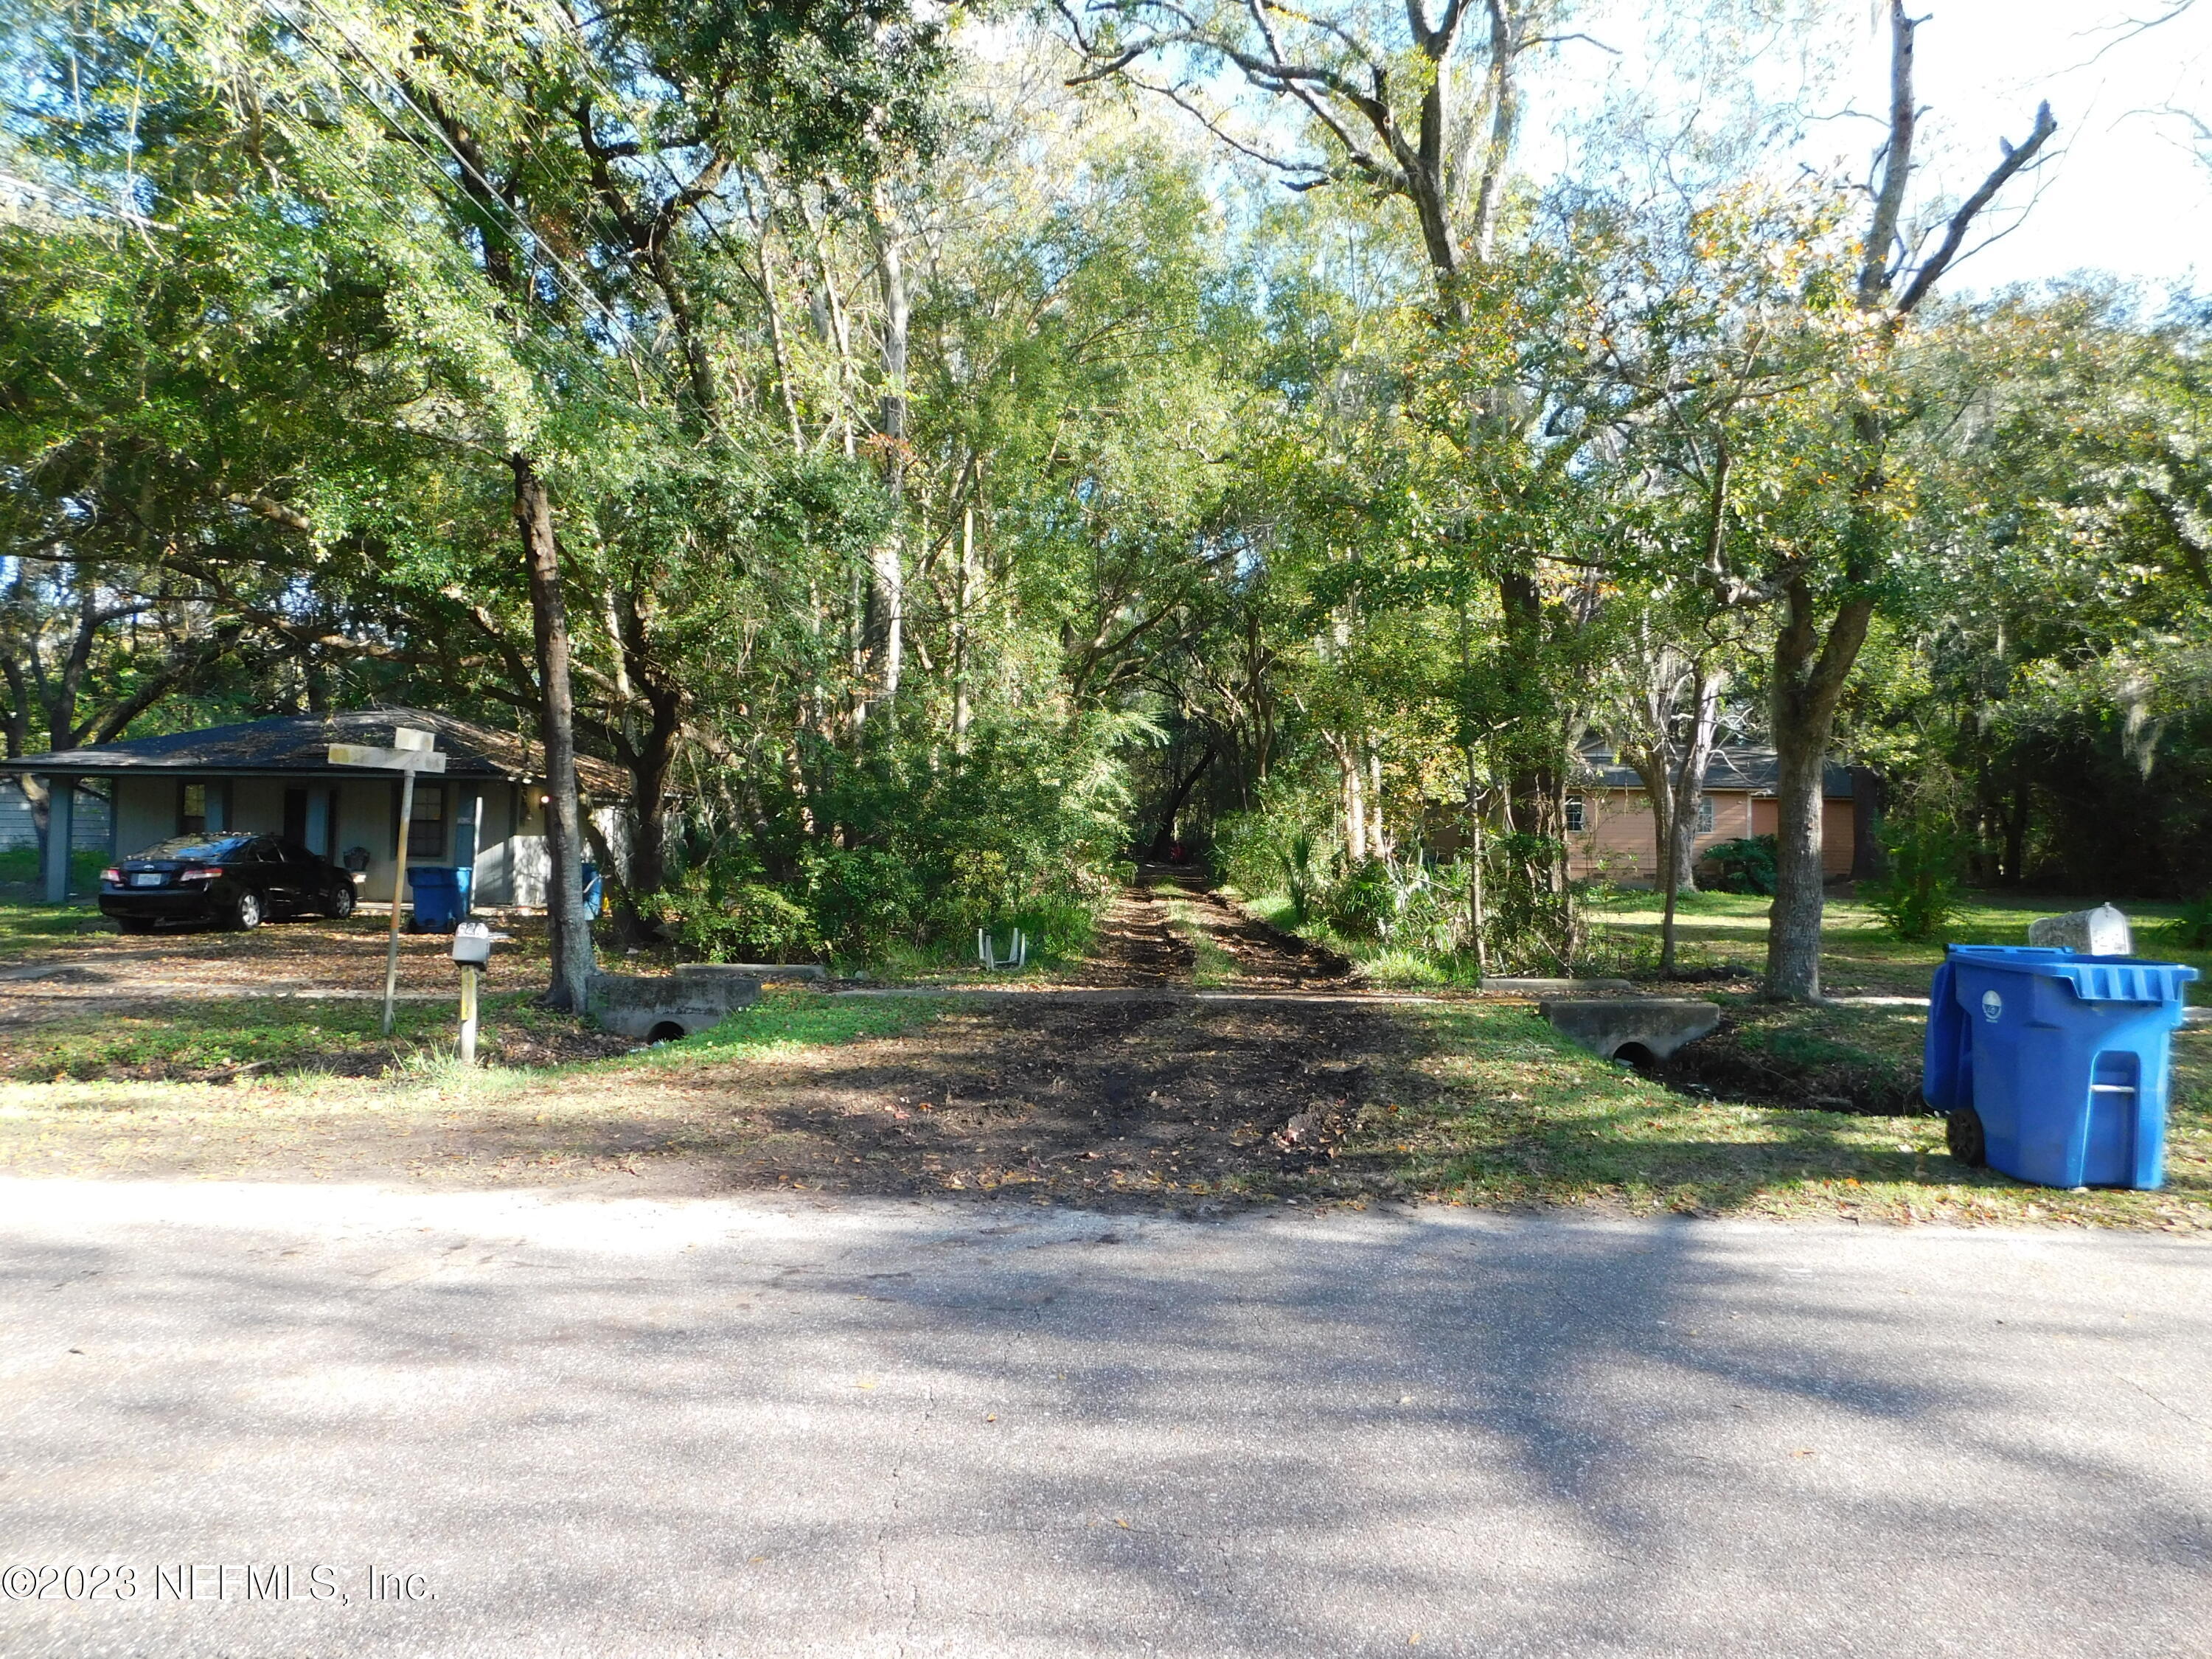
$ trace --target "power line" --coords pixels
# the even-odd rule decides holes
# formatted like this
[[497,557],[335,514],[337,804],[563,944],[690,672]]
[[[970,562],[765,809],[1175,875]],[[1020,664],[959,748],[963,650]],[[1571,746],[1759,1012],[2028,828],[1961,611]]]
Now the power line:
[[[491,202],[498,203],[529,234],[536,248],[524,243],[501,222],[497,212],[487,210],[486,220],[528,259],[542,258],[554,269],[556,282],[590,308],[598,310],[629,348],[637,344],[634,331],[555,252],[549,240],[531,223],[526,215],[507,200],[453,143],[441,124],[424,112],[402,85],[386,74],[317,0],[305,1],[343,40],[357,60],[434,132],[442,146]],[[307,45],[325,60],[362,99],[390,121],[389,113],[296,19],[285,13],[276,0],[264,0],[269,9],[291,27]],[[435,165],[438,161],[404,125],[392,120],[392,130]]]

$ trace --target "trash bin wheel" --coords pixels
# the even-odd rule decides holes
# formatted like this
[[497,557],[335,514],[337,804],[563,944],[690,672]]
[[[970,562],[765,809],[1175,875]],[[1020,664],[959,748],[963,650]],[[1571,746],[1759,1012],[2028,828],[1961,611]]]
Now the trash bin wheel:
[[1951,1155],[1959,1161],[1970,1166],[1979,1167],[1986,1164],[1986,1147],[1984,1127],[1978,1112],[1971,1106],[1953,1110],[1947,1119],[1947,1144]]
[[357,896],[350,883],[332,886],[325,907],[327,915],[335,919],[344,919],[349,917],[356,908]]
[[234,903],[232,920],[234,927],[240,931],[252,931],[260,925],[264,918],[264,903],[260,895],[250,889],[240,893]]

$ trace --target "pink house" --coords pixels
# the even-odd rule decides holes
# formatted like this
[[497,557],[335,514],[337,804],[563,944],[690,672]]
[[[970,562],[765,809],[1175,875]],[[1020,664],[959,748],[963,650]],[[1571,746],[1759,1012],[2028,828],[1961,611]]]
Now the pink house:
[[[1658,874],[1657,836],[1648,796],[1642,777],[1607,749],[1584,750],[1567,801],[1567,836],[1572,877],[1603,876],[1628,884],[1656,881]],[[1744,746],[1717,749],[1708,766],[1696,842],[1699,853],[1719,842],[1777,832],[1778,759],[1771,748]],[[1855,827],[1851,777],[1846,769],[1830,762],[1824,772],[1823,868],[1831,879],[1847,876],[1852,868]]]

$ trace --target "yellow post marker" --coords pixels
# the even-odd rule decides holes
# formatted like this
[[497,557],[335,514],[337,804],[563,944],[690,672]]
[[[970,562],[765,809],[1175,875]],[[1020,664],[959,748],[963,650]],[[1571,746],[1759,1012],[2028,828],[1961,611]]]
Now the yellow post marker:
[[477,969],[472,965],[463,965],[460,969],[460,992],[459,1057],[463,1064],[474,1064],[478,1020],[477,1007]]

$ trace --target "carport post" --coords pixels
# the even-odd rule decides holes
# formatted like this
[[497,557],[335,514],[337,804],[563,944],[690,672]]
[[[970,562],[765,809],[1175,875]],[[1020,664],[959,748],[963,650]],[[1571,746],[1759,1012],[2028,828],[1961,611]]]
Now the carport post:
[[73,810],[76,778],[51,776],[46,778],[49,796],[46,869],[46,899],[49,904],[60,905],[67,902],[70,880],[70,864],[73,828]]

